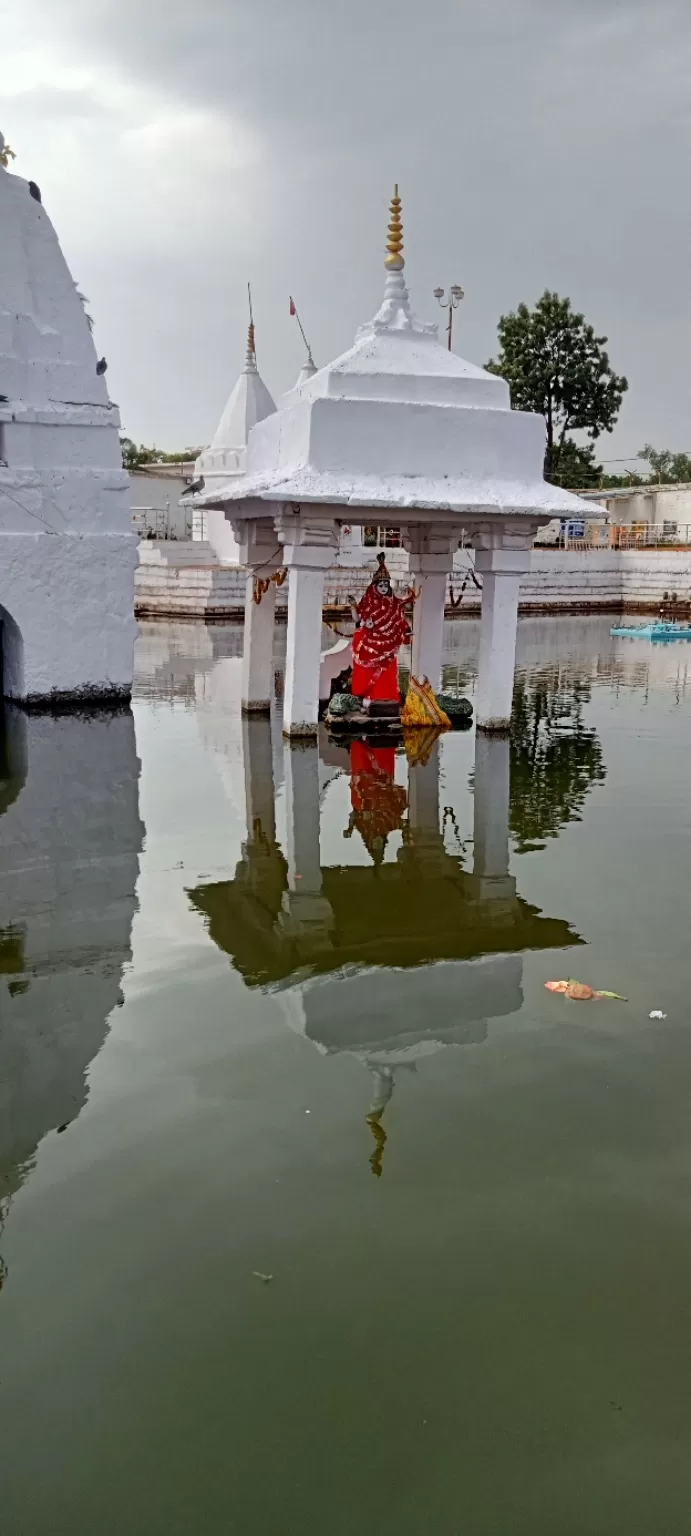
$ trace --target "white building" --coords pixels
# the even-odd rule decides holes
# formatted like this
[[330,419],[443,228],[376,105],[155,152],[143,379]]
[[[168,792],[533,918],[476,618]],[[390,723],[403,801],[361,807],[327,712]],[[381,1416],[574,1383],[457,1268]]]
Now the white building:
[[138,543],[131,527],[129,481],[121,462],[118,410],[109,400],[84,308],[35,185],[9,173],[3,164],[4,141],[0,135],[0,608],[3,694],[39,707],[60,700],[96,701],[129,696],[132,681],[134,636],[133,595]]
[[373,320],[361,328],[351,349],[284,396],[277,411],[268,412],[250,429],[244,459],[226,477],[199,488],[199,503],[224,512],[246,567],[244,707],[251,712],[269,709],[275,590],[273,581],[259,603],[255,577],[267,578],[281,566],[289,571],[287,660],[284,725],[287,736],[313,736],[317,729],[322,601],[325,572],[334,562],[343,527],[401,527],[419,597],[414,617],[413,672],[439,686],[443,616],[447,579],[462,534],[475,547],[475,567],[484,582],[477,723],[484,729],[507,729],[511,711],[519,583],[528,568],[536,530],[555,516],[583,516],[583,502],[543,480],[545,433],[543,418],[511,409],[508,384],[439,345],[436,326],[419,322],[412,313],[404,279],[400,203],[397,191],[391,204],[384,302]]
[[193,460],[171,463],[151,463],[129,472],[133,530],[142,538],[183,541],[193,536],[193,513],[188,503],[183,502],[183,497],[195,478],[195,468]]
[[663,537],[671,541],[680,536],[686,542],[691,525],[691,484],[679,484],[635,486],[616,488],[604,488],[596,492],[584,491],[579,493],[587,503],[597,502],[606,513],[610,525],[627,529],[637,527],[659,530]]

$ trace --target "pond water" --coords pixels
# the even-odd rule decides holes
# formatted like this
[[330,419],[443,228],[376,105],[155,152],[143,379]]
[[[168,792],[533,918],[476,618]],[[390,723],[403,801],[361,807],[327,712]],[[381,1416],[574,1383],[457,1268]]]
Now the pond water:
[[[618,1536],[687,1533],[691,1500],[691,1031],[689,1004],[691,649],[610,639],[609,621],[564,619],[521,623],[513,741],[476,741],[473,730],[411,744],[407,752],[283,748],[279,719],[242,725],[239,707],[241,631],[226,627],[142,626],[133,710],[108,719],[6,717],[0,770],[0,1503],[6,1536],[203,1533],[438,1536]],[[446,680],[473,696],[477,624],[447,625]],[[545,990],[545,981],[572,977],[629,999],[574,1002]]]

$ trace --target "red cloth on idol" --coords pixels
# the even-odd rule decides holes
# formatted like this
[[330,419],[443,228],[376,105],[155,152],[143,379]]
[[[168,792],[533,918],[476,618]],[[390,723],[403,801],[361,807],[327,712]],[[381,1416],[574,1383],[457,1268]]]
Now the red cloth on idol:
[[353,663],[351,689],[354,696],[383,701],[397,701],[400,696],[398,676],[398,662],[397,657],[379,667],[371,667],[360,664],[354,657]]
[[352,639],[353,654],[352,693],[357,696],[385,700],[399,699],[398,668],[398,653],[400,646],[410,640],[411,630],[404,612],[404,602],[394,595],[386,596],[379,593],[372,581],[357,608],[360,625]]

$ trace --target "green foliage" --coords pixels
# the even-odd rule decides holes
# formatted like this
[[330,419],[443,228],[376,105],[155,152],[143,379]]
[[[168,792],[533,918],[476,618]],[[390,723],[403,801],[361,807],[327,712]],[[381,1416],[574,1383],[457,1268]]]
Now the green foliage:
[[620,475],[603,473],[598,482],[598,487],[605,489],[633,488],[651,483],[649,477],[636,474],[632,472],[627,472],[626,474]]
[[155,450],[148,449],[141,445],[137,446],[133,440],[125,436],[121,440],[122,459],[123,467],[130,471],[142,468],[146,464],[155,462]]
[[544,846],[544,839],[556,837],[564,825],[579,818],[585,798],[593,785],[604,781],[606,773],[597,732],[583,723],[583,706],[590,697],[590,683],[576,675],[569,676],[557,664],[528,675],[517,677],[514,695],[511,735],[510,827],[518,852],[528,852]]
[[597,488],[602,482],[602,465],[596,462],[594,448],[590,445],[580,446],[573,439],[566,437],[558,452],[547,450],[545,461],[545,471],[547,479],[566,488]]
[[614,427],[628,382],[612,370],[605,347],[606,337],[597,335],[581,314],[572,310],[570,300],[547,290],[532,311],[522,302],[516,311],[501,317],[498,325],[499,357],[486,365],[487,370],[505,378],[510,386],[513,408],[543,414],[546,426],[545,474],[551,479],[562,478],[562,455],[572,457],[577,445],[568,442],[571,431],[585,431],[592,442]]
[[683,452],[673,453],[669,450],[657,450],[647,443],[637,456],[643,460],[647,460],[651,467],[650,483],[664,483],[691,482],[691,455]]
[[650,465],[650,472],[637,473],[629,471],[624,474],[603,474],[597,484],[603,488],[625,488],[663,484],[691,483],[691,454],[680,452],[674,453],[668,449],[656,450],[651,444],[647,444],[638,452],[637,457]]
[[123,435],[121,441],[123,467],[129,471],[138,470],[149,464],[160,464],[181,463],[194,461],[202,450],[198,447],[192,447],[172,453],[167,453],[154,447],[150,448],[142,444],[137,446],[133,440]]

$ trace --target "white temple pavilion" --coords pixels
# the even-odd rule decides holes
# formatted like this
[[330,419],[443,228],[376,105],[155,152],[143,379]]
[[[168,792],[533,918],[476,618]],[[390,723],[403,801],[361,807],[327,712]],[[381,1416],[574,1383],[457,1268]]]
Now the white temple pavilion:
[[412,671],[439,687],[446,580],[462,535],[476,548],[475,568],[483,583],[477,723],[484,730],[506,730],[511,716],[519,583],[529,566],[536,529],[556,516],[584,516],[581,499],[543,480],[545,432],[541,416],[511,410],[508,383],[457,356],[439,343],[436,325],[419,322],[412,312],[404,276],[401,204],[397,188],[391,203],[384,302],[373,320],[359,329],[353,348],[287,392],[277,410],[250,428],[243,470],[202,489],[198,503],[223,510],[249,570],[245,614],[247,644],[242,706],[249,712],[267,710],[270,697],[274,586],[258,604],[253,580],[286,565],[289,583],[284,732],[289,737],[312,737],[317,730],[322,602],[325,573],[334,558],[341,524],[391,523],[401,527],[419,597],[415,611]]

